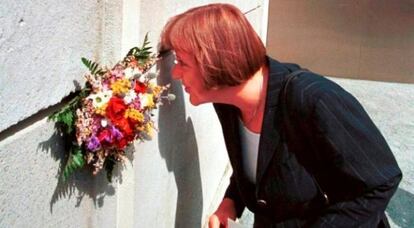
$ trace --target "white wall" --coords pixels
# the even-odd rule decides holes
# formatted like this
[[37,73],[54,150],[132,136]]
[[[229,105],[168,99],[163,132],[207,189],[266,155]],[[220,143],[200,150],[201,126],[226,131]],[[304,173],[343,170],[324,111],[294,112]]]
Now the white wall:
[[78,175],[67,185],[58,182],[56,175],[63,157],[62,143],[54,133],[54,124],[46,122],[46,117],[52,110],[47,108],[60,102],[62,98],[75,90],[76,81],[82,83],[85,70],[80,60],[82,56],[93,58],[99,61],[113,60],[119,53],[121,41],[122,1],[32,1],[1,1],[0,16],[0,141],[0,227],[113,227],[116,223],[116,217],[107,215],[116,214],[116,197],[114,187],[108,187],[103,177],[93,178],[84,173]]
[[[83,74],[85,70],[79,59],[84,56],[110,65],[121,58],[130,47],[140,45],[147,31],[155,47],[162,28],[168,18],[191,7],[208,3],[213,1],[122,0],[108,1],[71,1],[67,2],[18,0],[2,2],[0,12],[0,139],[0,227],[200,227],[204,225],[207,217],[215,208],[224,191],[230,171],[219,124],[211,105],[196,107],[191,106],[179,83],[171,81],[168,73],[172,58],[158,67],[161,72],[160,83],[172,82],[172,91],[178,97],[172,104],[161,107],[156,115],[159,131],[153,141],[141,144],[137,142],[130,150],[133,160],[124,166],[119,166],[116,181],[111,184],[107,183],[104,175],[93,177],[85,171],[78,174],[66,184],[58,182],[57,175],[64,153],[63,144],[54,131],[54,124],[46,121],[46,117],[59,107],[58,102],[76,89],[78,83],[83,84]],[[259,33],[265,33],[264,21],[267,15],[264,0],[248,1],[226,1],[234,4],[246,12],[260,4],[259,8],[247,15]]]

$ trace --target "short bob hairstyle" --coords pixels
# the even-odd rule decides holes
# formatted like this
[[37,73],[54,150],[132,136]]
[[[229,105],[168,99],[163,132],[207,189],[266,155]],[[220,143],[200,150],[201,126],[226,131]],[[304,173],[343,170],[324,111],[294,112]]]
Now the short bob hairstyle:
[[181,14],[174,16],[167,22],[161,35],[160,51],[172,50],[184,52],[194,56],[196,62],[199,66],[203,78],[204,84],[207,89],[216,88],[224,86],[233,86],[238,85],[247,80],[265,64],[266,60],[266,50],[261,40],[242,12],[234,6],[229,4],[210,4],[203,6],[193,8]]

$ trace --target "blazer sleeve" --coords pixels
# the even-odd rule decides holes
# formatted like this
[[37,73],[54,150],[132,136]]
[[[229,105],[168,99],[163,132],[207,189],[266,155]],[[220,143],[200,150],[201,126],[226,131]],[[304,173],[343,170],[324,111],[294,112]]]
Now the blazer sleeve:
[[237,217],[238,218],[240,218],[244,210],[245,206],[241,198],[238,190],[236,184],[234,174],[233,174],[230,179],[230,183],[225,193],[224,198],[228,198],[233,200],[235,206]]
[[314,156],[320,161],[319,165],[324,172],[320,175],[322,188],[327,194],[331,202],[319,217],[313,221],[312,227],[376,227],[381,219],[389,201],[395,192],[402,177],[402,174],[390,149],[385,140],[366,112],[355,98],[333,82],[333,86],[322,86],[322,91],[312,105],[310,118],[311,140],[314,146]]

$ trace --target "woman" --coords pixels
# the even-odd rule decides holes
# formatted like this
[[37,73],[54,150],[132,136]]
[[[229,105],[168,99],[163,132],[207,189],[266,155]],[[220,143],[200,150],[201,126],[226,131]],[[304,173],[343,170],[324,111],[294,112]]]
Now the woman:
[[[299,66],[295,64],[283,64],[267,56],[264,45],[240,10],[230,4],[212,4],[191,9],[172,18],[165,27],[161,39],[161,51],[172,50],[176,53],[176,63],[172,70],[173,78],[181,80],[193,106],[212,102],[221,123],[228,153],[233,170],[229,186],[221,203],[209,220],[209,227],[226,227],[228,217],[233,220],[241,216],[243,209],[247,206],[255,215],[255,227],[389,227],[384,211],[403,176],[385,140],[356,99],[333,82],[312,72],[298,72]],[[296,75],[287,86],[286,79],[293,71]]]

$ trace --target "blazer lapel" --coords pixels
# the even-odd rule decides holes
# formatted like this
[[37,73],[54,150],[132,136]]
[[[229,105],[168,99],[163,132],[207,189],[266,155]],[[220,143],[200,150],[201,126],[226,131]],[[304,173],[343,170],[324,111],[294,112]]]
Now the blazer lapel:
[[225,139],[226,147],[228,151],[229,158],[232,165],[233,170],[237,175],[240,180],[245,178],[242,166],[241,147],[240,137],[239,132],[239,122],[238,124],[239,109],[235,106],[224,104],[215,103],[214,105],[220,121],[222,126],[223,134]]
[[280,126],[279,115],[275,113],[278,112],[278,108],[279,94],[284,78],[289,71],[282,64],[275,60],[268,58],[269,64],[269,73],[266,99],[264,115],[262,126],[261,135],[259,144],[259,148],[257,165],[256,184],[256,191],[258,191],[258,187],[267,168],[275,153],[277,145],[278,145],[280,140],[279,129]]

